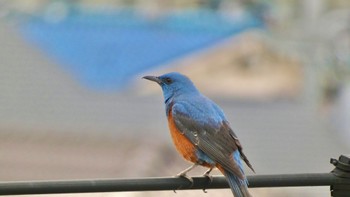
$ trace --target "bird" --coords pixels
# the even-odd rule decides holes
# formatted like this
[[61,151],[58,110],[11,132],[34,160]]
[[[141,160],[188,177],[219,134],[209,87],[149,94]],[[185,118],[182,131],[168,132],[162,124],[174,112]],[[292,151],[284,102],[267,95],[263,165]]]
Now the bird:
[[178,72],[172,72],[159,76],[145,76],[142,78],[155,82],[161,86],[163,94],[167,119],[171,137],[177,151],[187,160],[193,163],[190,167],[177,174],[178,177],[183,177],[187,179],[193,184],[193,179],[186,174],[198,165],[209,168],[203,175],[211,179],[210,172],[215,168],[219,169],[226,179],[230,187],[234,197],[252,197],[248,190],[248,182],[243,169],[242,159],[250,169],[255,172],[251,164],[242,150],[242,146],[237,136],[232,129],[222,109],[215,103],[199,91],[188,77]]

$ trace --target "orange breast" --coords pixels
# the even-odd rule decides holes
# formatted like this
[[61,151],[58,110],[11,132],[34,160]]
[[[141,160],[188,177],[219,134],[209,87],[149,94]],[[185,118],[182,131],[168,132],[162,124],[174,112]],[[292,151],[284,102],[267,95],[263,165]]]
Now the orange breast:
[[170,111],[168,119],[168,124],[170,131],[171,136],[177,150],[185,159],[194,163],[197,162],[197,158],[195,154],[195,146],[186,138],[184,134],[183,134],[177,129]]

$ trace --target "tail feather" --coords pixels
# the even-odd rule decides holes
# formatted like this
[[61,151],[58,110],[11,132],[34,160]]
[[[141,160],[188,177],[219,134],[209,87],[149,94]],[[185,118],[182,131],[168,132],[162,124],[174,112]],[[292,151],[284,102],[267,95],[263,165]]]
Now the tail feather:
[[248,183],[247,179],[243,179],[243,180],[236,176],[230,172],[226,170],[223,170],[223,174],[224,174],[227,180],[232,192],[234,196],[235,197],[253,197],[249,194],[248,189]]

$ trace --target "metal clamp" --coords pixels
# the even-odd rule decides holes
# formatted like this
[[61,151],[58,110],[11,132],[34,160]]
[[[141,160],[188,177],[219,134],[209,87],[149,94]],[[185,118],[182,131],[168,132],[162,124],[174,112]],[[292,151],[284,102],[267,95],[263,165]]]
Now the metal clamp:
[[341,181],[332,185],[331,186],[331,196],[336,197],[350,197],[350,184],[346,184],[346,182],[349,183],[350,177],[350,156],[342,155],[341,155],[338,160],[332,158],[329,163],[334,164],[335,168],[331,173],[335,176],[336,176],[345,180],[347,180],[343,182]]

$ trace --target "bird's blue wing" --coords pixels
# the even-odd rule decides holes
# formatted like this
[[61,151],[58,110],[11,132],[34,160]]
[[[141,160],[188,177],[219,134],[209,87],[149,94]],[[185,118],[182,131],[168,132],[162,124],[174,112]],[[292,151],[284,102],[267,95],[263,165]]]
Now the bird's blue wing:
[[175,123],[178,128],[192,143],[214,161],[223,166],[223,167],[241,178],[244,177],[240,163],[241,162],[236,162],[232,155],[237,149],[241,154],[242,159],[246,162],[248,166],[252,168],[249,162],[243,153],[242,148],[238,139],[230,127],[221,110],[213,103],[209,100],[205,100],[205,102],[196,102],[192,100],[191,102],[178,102],[173,105],[171,110]]

